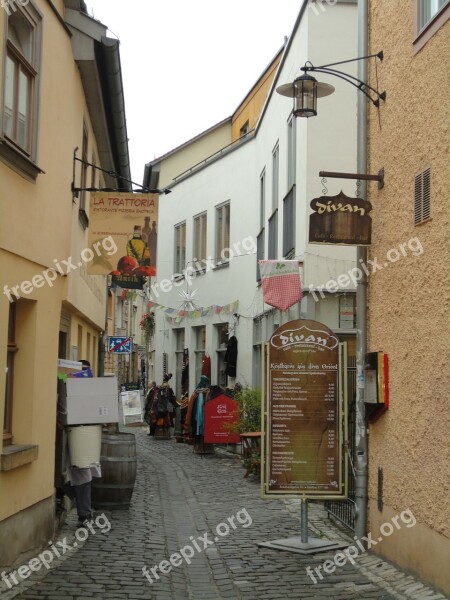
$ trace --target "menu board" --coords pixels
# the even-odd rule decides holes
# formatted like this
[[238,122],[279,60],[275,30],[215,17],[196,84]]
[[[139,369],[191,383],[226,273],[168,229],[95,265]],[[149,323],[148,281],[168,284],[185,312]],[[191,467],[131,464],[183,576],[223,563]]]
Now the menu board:
[[343,492],[342,469],[342,438],[340,427],[342,421],[338,390],[339,356],[339,341],[328,327],[316,321],[308,320],[296,320],[287,323],[278,328],[269,341],[268,358],[267,423],[265,457],[266,461],[264,488],[265,495],[280,494],[298,494],[314,497],[340,496]]

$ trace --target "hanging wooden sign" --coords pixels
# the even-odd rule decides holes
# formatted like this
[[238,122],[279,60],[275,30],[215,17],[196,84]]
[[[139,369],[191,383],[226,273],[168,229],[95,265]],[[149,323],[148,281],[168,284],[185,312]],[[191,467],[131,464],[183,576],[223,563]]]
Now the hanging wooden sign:
[[336,196],[322,196],[311,201],[310,206],[315,212],[310,215],[309,234],[309,242],[321,244],[362,245],[371,245],[371,218],[368,213],[373,209],[370,202],[360,198],[347,197],[342,191]]

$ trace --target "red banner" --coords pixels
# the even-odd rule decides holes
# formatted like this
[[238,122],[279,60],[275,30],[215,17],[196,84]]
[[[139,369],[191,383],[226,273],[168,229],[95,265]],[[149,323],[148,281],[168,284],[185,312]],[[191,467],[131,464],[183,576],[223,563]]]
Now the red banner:
[[204,427],[204,442],[212,444],[226,444],[228,443],[235,444],[240,442],[240,435],[235,433],[231,433],[225,428],[225,424],[234,424],[238,419],[238,403],[230,397],[224,394],[221,394],[212,400],[206,402],[205,406]]

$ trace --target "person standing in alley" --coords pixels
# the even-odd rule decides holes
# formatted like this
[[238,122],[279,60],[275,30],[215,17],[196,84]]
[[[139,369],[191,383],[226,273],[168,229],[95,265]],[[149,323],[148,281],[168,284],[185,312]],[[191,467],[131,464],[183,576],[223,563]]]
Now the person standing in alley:
[[[100,465],[93,466],[85,468],[77,468],[73,467],[70,461],[70,453],[68,449],[67,454],[67,466],[66,471],[68,480],[64,486],[64,490],[70,498],[75,499],[79,524],[84,524],[93,518],[93,513],[91,503],[91,484],[93,478],[100,478],[102,474]],[[90,370],[91,364],[86,360],[81,360],[82,365],[82,370],[86,371]]]
[[156,381],[152,381],[151,385],[148,391],[144,411],[144,420],[149,426],[149,431],[148,435],[154,435],[156,423],[155,422],[154,406],[154,402],[157,392],[157,386]]

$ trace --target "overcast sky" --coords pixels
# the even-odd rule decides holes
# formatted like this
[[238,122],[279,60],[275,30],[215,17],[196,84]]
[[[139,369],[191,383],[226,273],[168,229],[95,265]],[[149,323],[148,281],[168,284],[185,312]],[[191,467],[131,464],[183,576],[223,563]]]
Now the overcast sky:
[[89,13],[109,27],[109,36],[120,38],[121,53],[132,176],[133,180],[141,184],[145,163],[162,155],[231,115],[283,44],[285,37],[291,34],[302,0],[194,0],[86,0]]

